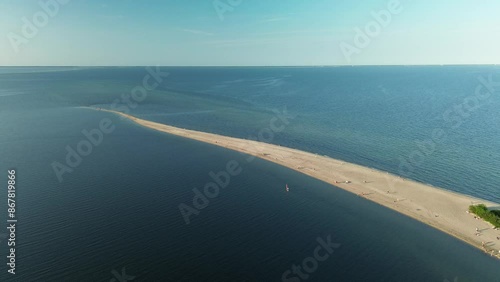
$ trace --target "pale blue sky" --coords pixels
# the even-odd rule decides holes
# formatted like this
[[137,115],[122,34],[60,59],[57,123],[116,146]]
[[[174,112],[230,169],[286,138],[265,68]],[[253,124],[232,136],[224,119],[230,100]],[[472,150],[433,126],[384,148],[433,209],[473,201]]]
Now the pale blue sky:
[[[65,0],[67,4],[60,4],[59,11],[48,17],[47,25],[39,28],[31,39],[23,33],[23,16],[32,23],[34,14],[43,10],[37,0],[0,0],[0,65],[238,65],[351,65],[422,64],[500,64],[500,0],[400,0],[402,12],[392,15],[392,19],[371,42],[348,59],[344,56],[339,46],[343,42],[354,47],[355,28],[364,28],[373,18],[370,12],[386,9],[390,0],[243,0],[220,18],[215,8],[213,0],[153,0],[149,1],[117,0]],[[238,0],[216,0],[221,3],[236,2]],[[49,2],[57,0],[42,0],[39,2]]]

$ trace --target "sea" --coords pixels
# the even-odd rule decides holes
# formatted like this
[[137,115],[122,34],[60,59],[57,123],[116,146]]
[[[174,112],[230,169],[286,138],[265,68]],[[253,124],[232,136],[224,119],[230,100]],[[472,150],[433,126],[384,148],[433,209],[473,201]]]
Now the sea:
[[[461,241],[415,220],[321,181],[269,162],[216,146],[144,128],[131,121],[96,108],[119,110],[144,119],[179,127],[286,146],[385,171],[447,190],[498,203],[500,197],[500,66],[460,66],[233,67],[0,67],[0,220],[1,281],[321,281],[377,281],[500,282],[500,261]],[[7,200],[8,170],[16,170],[15,212],[15,274],[9,273],[10,237]]]

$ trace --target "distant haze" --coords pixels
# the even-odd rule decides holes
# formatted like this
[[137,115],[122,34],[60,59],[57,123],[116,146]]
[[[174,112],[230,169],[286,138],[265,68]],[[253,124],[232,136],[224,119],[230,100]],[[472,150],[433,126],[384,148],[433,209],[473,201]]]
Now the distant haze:
[[329,0],[290,0],[286,1],[270,0],[140,1],[120,0],[43,0],[39,1],[0,1],[0,66],[71,65],[118,65],[234,66],[257,65],[265,66],[312,65],[395,65],[428,64],[500,64],[500,16],[500,0],[444,0],[440,1],[380,0],[351,1]]

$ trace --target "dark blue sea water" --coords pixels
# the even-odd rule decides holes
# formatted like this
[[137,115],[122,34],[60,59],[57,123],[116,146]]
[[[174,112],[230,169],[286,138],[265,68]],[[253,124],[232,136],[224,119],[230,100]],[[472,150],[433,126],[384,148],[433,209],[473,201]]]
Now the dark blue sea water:
[[[156,89],[148,92],[145,100],[137,104],[113,103],[139,85],[148,73],[144,68],[0,68],[0,182],[7,183],[7,169],[15,168],[17,172],[17,267],[15,276],[6,273],[6,254],[1,256],[0,281],[133,281],[282,281],[282,274],[312,257],[320,238],[339,244],[326,260],[319,263],[307,278],[292,274],[289,281],[447,281],[500,281],[500,263],[480,251],[430,227],[326,184],[277,165],[217,147],[146,129],[108,113],[81,108],[85,106],[109,108],[120,107],[139,117],[176,126],[244,138],[258,138],[258,133],[267,127],[277,111],[285,110],[294,117],[282,132],[276,132],[270,142],[333,157],[387,171],[450,190],[500,203],[500,97],[500,86],[487,96],[483,90],[475,95],[481,77],[500,82],[500,68],[493,66],[422,67],[254,68],[160,68],[169,74]],[[209,173],[223,171],[230,160],[236,160],[242,169],[219,194],[186,225],[179,210],[180,203],[192,205],[193,188],[201,189],[211,180]],[[54,161],[65,163],[66,145],[75,148],[84,137],[81,131],[95,129],[107,117],[115,126],[80,164],[60,182],[51,165]],[[0,213],[3,223],[7,217],[6,192],[4,188]],[[0,251],[7,254],[3,228],[0,232]],[[446,138],[437,142],[431,138],[438,129]],[[284,193],[285,182],[292,188],[290,193]]]

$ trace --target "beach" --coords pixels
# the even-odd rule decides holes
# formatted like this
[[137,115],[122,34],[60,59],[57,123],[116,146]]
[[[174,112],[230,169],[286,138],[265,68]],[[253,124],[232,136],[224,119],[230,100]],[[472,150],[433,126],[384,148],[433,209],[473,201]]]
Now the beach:
[[[307,152],[281,146],[250,140],[236,138],[180,128],[145,120],[130,115],[115,111],[103,109],[96,109],[102,111],[114,113],[129,119],[140,125],[166,133],[192,139],[248,154],[292,169],[350,192],[415,219],[449,234],[482,250],[490,256],[500,257],[500,241],[496,239],[500,234],[500,230],[494,230],[492,225],[480,219],[476,219],[473,214],[467,212],[470,205],[482,203],[489,207],[500,207],[500,204],[491,202],[465,195],[434,187],[382,171]],[[293,193],[292,186],[288,193]],[[283,182],[283,192],[286,193]]]

